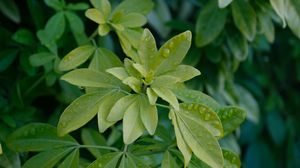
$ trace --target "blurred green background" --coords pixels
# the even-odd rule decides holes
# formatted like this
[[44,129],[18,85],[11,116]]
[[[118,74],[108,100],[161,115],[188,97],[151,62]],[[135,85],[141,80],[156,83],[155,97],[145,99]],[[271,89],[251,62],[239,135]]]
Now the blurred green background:
[[[145,27],[151,29],[159,45],[174,35],[185,30],[191,30],[193,34],[193,44],[184,63],[194,66],[202,72],[201,76],[194,79],[186,84],[191,88],[203,91],[214,97],[220,103],[225,105],[239,105],[247,110],[247,119],[234,136],[227,137],[221,143],[241,154],[242,166],[247,168],[286,167],[292,168],[300,167],[300,44],[299,38],[287,27],[283,29],[282,22],[267,0],[259,0],[246,2],[256,14],[253,18],[257,20],[255,38],[250,41],[240,29],[234,18],[234,6],[239,4],[231,4],[218,15],[216,1],[196,0],[156,0],[154,9],[148,16],[148,23]],[[46,47],[37,35],[38,30],[43,29],[49,19],[57,10],[40,0],[0,0],[0,141],[3,142],[9,133],[29,122],[45,122],[56,125],[59,116],[65,107],[73,100],[82,94],[80,89],[58,80],[62,73],[55,70],[56,61],[44,59],[44,64],[37,63],[29,57],[37,52],[46,51]],[[79,19],[72,22],[66,22],[62,36],[54,42],[58,49],[57,53],[60,58],[77,46],[80,40],[74,38],[74,32],[78,34],[83,38],[91,34],[97,25],[84,18],[84,10],[61,9],[73,12]],[[98,42],[104,47],[112,50],[120,56],[124,57],[119,44],[114,42],[117,38],[113,33],[108,36],[98,38]],[[8,161],[14,168],[14,162],[19,162],[19,156],[9,150],[4,156],[0,156],[0,165],[7,165]],[[73,28],[84,23],[85,29],[77,32]],[[212,40],[206,41],[201,40],[200,35],[207,36],[207,40],[216,34]],[[67,3],[88,2],[81,0],[66,0]],[[111,4],[117,4],[119,0],[111,0]],[[226,15],[225,19],[220,18],[220,15]],[[300,5],[296,7],[300,12]],[[2,150],[7,151],[4,145]],[[220,25],[223,20],[225,25]],[[84,5],[79,9],[85,9]]]

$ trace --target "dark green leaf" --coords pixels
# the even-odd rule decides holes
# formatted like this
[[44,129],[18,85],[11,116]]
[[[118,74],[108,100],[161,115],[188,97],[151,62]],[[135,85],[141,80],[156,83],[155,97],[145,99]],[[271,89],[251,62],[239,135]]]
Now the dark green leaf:
[[60,1],[61,0],[44,0],[45,3],[50,7],[56,10],[62,10],[64,6]]
[[30,64],[35,67],[41,66],[46,64],[55,59],[57,57],[54,54],[46,52],[44,52],[40,53],[34,54],[29,57]]
[[235,58],[236,59],[240,61],[244,61],[248,56],[248,44],[246,38],[241,34],[238,32],[228,32],[227,37],[227,42],[228,46],[232,53]]
[[5,70],[12,64],[16,57],[18,53],[18,51],[16,50],[10,49],[8,50],[4,50],[0,51],[0,72],[4,71]]
[[78,168],[79,166],[79,149],[75,149],[74,151],[73,149],[73,152],[69,154],[59,166],[58,168]]
[[117,165],[122,155],[122,153],[120,152],[113,152],[115,153],[110,153],[106,154],[99,158],[88,166],[88,168],[116,168]]
[[[105,138],[97,131],[90,129],[82,129],[81,134],[81,138],[84,145],[102,146],[107,146]],[[107,150],[92,148],[86,148],[96,157],[94,158],[99,158],[105,153],[107,153]]]
[[178,164],[177,164],[175,159],[173,157],[169,151],[166,151],[164,154],[161,166],[161,168],[179,168]]
[[72,10],[85,10],[89,8],[89,5],[86,3],[82,2],[80,3],[74,3],[76,4],[72,3],[69,3],[66,8]]
[[17,32],[16,31],[12,37],[13,40],[21,44],[31,46],[35,44],[35,41],[34,36],[31,31],[30,31],[26,29],[19,29]]
[[148,14],[152,9],[154,5],[152,1],[150,0],[143,0],[143,4],[142,2],[141,4],[139,0],[125,0],[122,2],[115,8],[114,13],[115,14],[119,12],[122,13],[126,14],[131,13],[140,13],[144,15]]
[[20,16],[20,12],[17,5],[16,4],[14,0],[0,0],[0,11],[7,17],[11,20],[17,23],[19,23],[21,20]]
[[69,24],[70,28],[77,43],[79,45],[86,43],[88,40],[88,39],[85,33],[84,26],[82,19],[79,16],[72,12],[66,11],[65,14]]
[[59,39],[63,34],[65,30],[65,19],[64,12],[58,12],[49,19],[46,25],[44,30],[50,40],[51,41],[55,41]]
[[296,0],[286,0],[285,7],[285,16],[287,23],[289,27],[295,35],[299,38],[300,38],[300,27],[299,29],[300,23],[300,1]]
[[281,145],[284,141],[286,138],[286,128],[285,123],[283,119],[279,114],[278,112],[269,112],[271,113],[267,114],[267,126],[269,134],[270,134],[273,141],[274,142],[278,145]]

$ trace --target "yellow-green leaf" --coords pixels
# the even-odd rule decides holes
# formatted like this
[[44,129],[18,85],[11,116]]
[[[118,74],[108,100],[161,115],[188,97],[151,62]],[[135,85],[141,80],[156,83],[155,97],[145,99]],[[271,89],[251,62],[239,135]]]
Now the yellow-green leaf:
[[107,95],[103,99],[97,108],[98,108],[98,114],[97,112],[98,122],[98,128],[100,132],[104,132],[104,131],[115,123],[115,121],[108,121],[107,118],[109,114],[109,113],[114,105],[118,100],[124,96],[125,96],[125,94],[120,92],[115,92],[115,93]]
[[142,83],[141,80],[138,79],[134,77],[130,76],[121,81],[123,82],[123,83],[127,85],[131,88],[137,93],[140,93],[142,88],[141,87]]
[[103,48],[98,48],[95,52],[94,57],[90,64],[89,69],[92,69],[100,71],[104,71],[107,69],[115,67],[122,67],[123,65],[123,64],[120,59],[119,59],[117,55],[116,55],[111,51],[107,49]]
[[240,168],[241,166],[241,164],[239,156],[235,153],[231,151],[223,149],[222,150],[222,151],[224,159],[224,168]]
[[106,22],[106,20],[103,13],[99,10],[94,8],[90,8],[92,9],[88,9],[85,13],[85,16],[91,20],[99,24],[105,24]]
[[172,155],[171,155],[169,151],[166,151],[163,156],[162,165],[161,163],[161,168],[179,168],[179,167],[176,162],[176,161]]
[[85,45],[77,48],[68,53],[61,61],[58,66],[59,70],[64,71],[70,70],[75,68],[83,63],[94,53],[95,49],[95,47],[90,45]]
[[117,78],[121,80],[123,80],[128,77],[129,77],[129,75],[124,67],[116,67],[108,69],[105,71],[111,74]]
[[300,5],[300,1],[296,0],[286,0],[285,7],[285,16],[287,23],[289,27],[295,35],[299,38],[300,38]]
[[284,0],[270,0],[270,3],[273,8],[277,14],[281,19],[283,24],[283,27],[286,27],[285,14],[286,13],[285,2]]
[[144,15],[148,14],[152,9],[154,5],[152,1],[153,0],[143,0],[142,4],[140,0],[124,0],[115,8],[114,13],[122,13],[126,14],[131,13],[140,13]]
[[201,74],[199,70],[191,66],[187,65],[180,65],[176,67],[176,69],[169,71],[163,74],[166,75],[173,76],[179,79],[178,83],[179,82],[183,82],[191,79]]
[[163,87],[158,88],[154,87],[151,89],[160,97],[164,100],[168,102],[175,110],[179,110],[179,104],[177,99],[175,95],[171,90],[167,88],[161,88]]
[[174,86],[174,85],[180,81],[180,79],[178,77],[169,75],[162,75],[157,77],[156,77],[151,85],[151,87],[157,88],[162,87],[170,88]]
[[128,108],[136,99],[137,95],[136,94],[133,94],[125,96],[117,101],[114,105],[110,111],[110,112],[107,118],[108,121],[118,121],[122,119],[124,115],[125,112]]
[[107,19],[109,16],[111,12],[111,6],[109,1],[107,0],[91,0],[92,5],[103,13],[104,18]]
[[125,144],[129,144],[133,143],[136,139],[142,135],[145,129],[141,120],[140,113],[140,105],[138,100],[135,100],[127,109],[125,112],[123,120],[123,140]]
[[58,124],[58,134],[62,136],[70,132],[79,128],[85,124],[89,121],[96,115],[98,111],[97,108],[95,111],[94,107],[98,104],[97,103],[101,101],[105,93],[97,92],[95,93],[91,93],[83,95],[78,98],[69,105],[64,111],[61,115]]
[[151,105],[155,105],[158,97],[158,95],[153,91],[154,90],[148,87],[146,91],[149,102]]
[[106,24],[100,24],[98,28],[98,34],[101,36],[103,36],[107,35],[110,31],[110,26]]
[[130,28],[139,27],[144,26],[142,25],[146,24],[147,20],[145,16],[141,14],[137,13],[130,13],[126,15],[122,15],[122,17],[118,18],[118,21],[114,23],[119,24],[123,25],[122,26]]
[[152,135],[156,132],[155,131],[158,123],[158,117],[156,105],[151,105],[148,100],[146,96],[147,95],[142,95],[139,97],[140,109],[140,113],[141,119],[143,123],[144,126],[151,136]]

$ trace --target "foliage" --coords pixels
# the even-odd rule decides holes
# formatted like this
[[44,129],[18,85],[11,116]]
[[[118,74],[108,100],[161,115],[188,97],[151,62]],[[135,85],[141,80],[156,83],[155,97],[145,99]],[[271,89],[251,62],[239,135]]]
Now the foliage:
[[297,0],[271,1],[259,0],[255,1],[241,0],[167,0],[90,0],[90,2],[77,0],[28,0],[21,2],[0,0],[0,11],[3,17],[3,25],[0,29],[0,123],[0,167],[57,167],[61,168],[74,167],[159,167],[167,168],[180,167],[196,168],[201,167],[280,167],[300,167],[299,125],[297,121],[300,117],[295,111],[299,110],[300,54],[299,48],[300,28],[300,5]]

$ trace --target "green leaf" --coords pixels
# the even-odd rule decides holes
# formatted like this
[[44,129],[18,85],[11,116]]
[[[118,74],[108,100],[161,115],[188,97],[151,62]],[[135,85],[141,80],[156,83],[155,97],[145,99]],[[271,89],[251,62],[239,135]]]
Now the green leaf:
[[7,69],[13,62],[17,56],[18,52],[18,50],[10,49],[6,50],[4,50],[0,51],[0,72],[1,72]]
[[178,76],[162,75],[159,76],[155,78],[154,79],[154,80],[151,85],[151,87],[156,88],[164,87],[169,88],[173,87],[176,83],[180,82],[180,78],[179,80]]
[[198,47],[202,47],[209,44],[210,43],[215,40],[224,29],[227,17],[228,10],[224,9],[219,9],[215,1],[212,1],[206,5],[201,11],[197,19],[196,26],[196,44]]
[[147,29],[148,28],[144,29],[143,34],[141,38],[141,43],[140,41],[137,51],[138,49],[138,56],[139,54],[141,64],[143,65],[147,72],[148,71],[154,68],[152,68],[152,67],[154,60],[153,58],[157,55],[158,50],[157,49],[155,40],[151,32]]
[[93,6],[101,11],[106,19],[108,18],[111,12],[111,6],[109,0],[90,0]]
[[121,152],[116,152],[112,153],[109,153],[104,155],[96,160],[87,167],[88,168],[116,168],[117,165],[123,153]]
[[91,45],[84,45],[72,50],[72,51],[67,54],[61,61],[58,67],[61,71],[65,71],[73,69],[85,62],[94,52],[95,51],[95,47]]
[[1,142],[0,144],[0,155],[2,155],[3,154]]
[[276,143],[276,145],[280,145],[283,144],[283,143],[286,138],[287,131],[286,130],[286,124],[283,119],[278,112],[269,112],[267,115],[267,122],[266,120],[268,132],[271,135],[272,141]]
[[234,22],[236,26],[240,31],[247,39],[249,41],[253,41],[255,37],[256,33],[256,15],[254,10],[249,3],[244,0],[234,0],[231,7],[232,7],[232,13]]
[[124,154],[120,163],[119,168],[151,168],[149,167],[145,164],[143,163],[145,162],[141,161],[135,157],[131,154],[129,153],[125,153],[127,154]]
[[174,127],[176,139],[177,145],[182,154],[184,158],[184,168],[185,166],[186,168],[190,161],[192,156],[192,152],[191,148],[187,145],[186,141],[183,136],[183,134],[179,127],[178,120],[174,111],[170,111],[169,113],[169,117],[172,121],[172,123]]
[[137,93],[140,93],[142,88],[141,87],[142,83],[141,80],[140,80],[137,78],[130,76],[126,78],[122,81],[122,82],[127,85]]
[[104,71],[110,68],[117,67],[122,67],[123,65],[123,64],[120,60],[117,55],[116,55],[112,52],[111,51],[104,48],[98,48],[95,52],[94,57],[89,67],[91,69],[97,70],[100,71]]
[[243,36],[238,32],[231,32],[231,33],[227,35],[227,42],[228,46],[232,53],[235,58],[240,61],[244,61],[248,56],[248,44],[246,38]]
[[58,167],[59,168],[78,168],[79,166],[79,149],[74,149],[76,150],[72,150],[74,151],[68,155],[64,160]]
[[266,37],[268,41],[268,42],[273,43],[275,38],[275,30],[274,25],[272,21],[270,16],[265,12],[259,11],[257,11],[258,22],[258,26],[260,26],[261,30],[261,31]]
[[58,162],[72,150],[72,148],[58,148],[60,149],[55,149],[43,152],[39,154],[38,154],[26,161],[22,168],[42,168],[40,167],[47,168],[51,168],[55,166]]
[[125,96],[117,101],[111,109],[107,117],[107,120],[110,121],[118,121],[122,119],[124,115],[125,112],[134,101],[136,101],[137,95],[135,94],[131,94],[126,96]]
[[[81,139],[84,145],[102,146],[107,146],[105,138],[97,131],[90,129],[82,129],[81,134]],[[94,148],[87,148],[91,154],[94,154],[92,155],[96,157],[94,158],[99,158],[105,153],[107,153],[107,150],[100,149]]]
[[108,69],[105,71],[111,74],[117,78],[121,80],[123,80],[129,77],[129,75],[124,67],[116,67]]
[[125,144],[129,144],[133,143],[136,139],[142,135],[145,129],[142,122],[140,115],[140,105],[138,100],[136,99],[126,110],[124,114],[123,123],[123,140]]
[[241,166],[241,164],[239,156],[233,152],[228,150],[222,149],[224,160],[224,167],[227,168],[240,168]]
[[[4,168],[21,168],[21,163],[20,158],[18,153],[8,150],[4,144],[3,142],[3,150],[1,155],[0,153],[0,166],[2,166]],[[0,147],[1,149],[1,145],[0,143]]]
[[49,19],[46,25],[44,30],[47,35],[50,39],[51,41],[55,41],[59,39],[63,34],[65,30],[65,19],[64,12],[58,12]]
[[233,0],[218,0],[218,4],[219,8],[224,8],[228,6]]
[[104,24],[106,23],[106,19],[101,11],[97,10],[99,9],[91,8],[93,9],[89,9],[85,12],[85,16],[91,20],[99,24]]
[[98,33],[100,36],[104,36],[108,34],[110,31],[110,26],[107,24],[100,24],[98,28]]
[[14,0],[8,0],[10,1],[4,0],[0,0],[0,11],[7,17],[11,20],[16,23],[19,23],[21,20],[20,16],[20,12],[19,9]]
[[52,53],[57,54],[57,46],[54,39],[48,35],[46,31],[44,30],[40,30],[37,32],[37,36],[41,43],[42,44],[48,48]]
[[117,87],[118,82],[116,83],[115,79],[114,79],[110,76],[107,74],[102,72],[84,68],[80,69],[76,69],[72,71],[67,73],[60,78],[74,85],[86,87],[91,87],[110,88],[117,88],[118,86]]
[[153,91],[160,97],[164,100],[168,102],[175,110],[179,110],[179,104],[177,99],[175,95],[170,89],[161,87],[159,88],[152,88]]
[[223,126],[224,132],[224,136],[232,132],[241,125],[241,123],[245,120],[246,114],[246,112],[242,109],[237,107],[231,106],[227,106],[229,107],[225,107],[218,110],[217,113],[221,120]]
[[121,98],[125,96],[125,94],[120,92],[114,92],[116,93],[112,93],[112,95],[108,94],[99,105],[97,108],[98,108],[98,112],[97,116],[98,120],[98,127],[100,132],[104,132],[104,131],[115,123],[114,121],[108,121],[107,118],[114,104]]
[[98,92],[94,92],[96,93],[91,93],[83,95],[78,98],[69,105],[64,111],[61,115],[58,124],[58,134],[60,135],[64,135],[70,132],[79,128],[84,125],[89,121],[97,114],[98,110],[98,109],[94,107],[98,104],[97,103],[101,101],[104,95],[109,94],[105,92],[104,93]]
[[155,73],[158,75],[166,72],[175,68],[181,63],[189,49],[190,48],[192,35],[190,31],[186,31],[174,37],[166,42],[159,50],[159,54],[155,57],[152,59],[156,59],[155,60],[151,66],[152,67],[154,67]]
[[177,81],[179,82],[183,82],[191,79],[195,77],[196,76],[200,75],[202,73],[199,70],[191,66],[187,65],[180,65],[176,67],[176,69],[169,71],[165,73],[164,74],[164,75],[173,76],[181,80]]
[[151,105],[148,100],[146,96],[147,95],[143,95],[139,97],[140,109],[140,113],[141,119],[143,123],[144,126],[151,136],[152,135],[156,132],[155,131],[158,123],[158,117],[156,105]]
[[270,3],[273,8],[277,14],[281,19],[283,24],[283,27],[286,27],[285,15],[286,11],[285,5],[285,1],[281,0],[270,0]]
[[146,91],[149,102],[151,105],[155,105],[158,97],[158,95],[153,91],[154,90],[148,87]]
[[204,105],[192,103],[183,103],[181,104],[180,105],[180,110],[176,113],[179,113],[182,119],[186,121],[188,123],[197,123],[201,125],[203,127],[207,129],[210,133],[211,134],[216,137],[219,138],[223,136],[223,129],[221,121],[218,116],[216,112],[213,111],[208,107]]
[[178,99],[179,99],[186,103],[196,103],[205,105],[209,107],[214,110],[215,110],[221,107],[221,105],[216,102],[213,98],[199,91],[194,90],[186,88],[187,87],[180,86],[173,89],[172,90]]
[[82,19],[77,15],[73,12],[67,11],[65,13],[67,21],[68,21],[70,28],[77,43],[79,45],[86,43],[88,40],[88,39],[85,33],[84,26]]
[[64,6],[60,1],[61,0],[45,0],[43,1],[47,4],[46,5],[56,10],[62,10]]
[[125,27],[131,28],[140,27],[144,25],[145,23],[146,25],[147,20],[145,16],[139,13],[130,13],[126,15],[122,15],[122,17],[118,18],[118,19],[115,23],[113,19],[114,24],[119,24]]
[[79,3],[74,3],[76,4],[72,3],[69,3],[66,7],[67,9],[72,10],[85,10],[89,8],[89,5],[87,3],[81,2]]
[[161,163],[161,168],[179,168],[179,167],[176,162],[176,161],[172,156],[169,151],[166,151],[163,156],[162,165]]
[[212,167],[218,168],[222,168],[224,160],[223,159],[222,152],[217,140],[202,124],[197,122],[193,120],[188,120],[188,121],[183,117],[182,113],[177,111],[172,111],[172,109],[170,113],[175,113],[173,114],[177,119],[179,129],[185,142],[190,148],[196,156],[207,164]]
[[38,151],[42,151],[61,147],[68,146],[75,146],[79,144],[73,139],[73,138],[68,135],[63,137],[58,137],[57,134],[56,128],[52,126],[47,124],[37,123],[32,123],[27,125],[26,125],[18,129],[8,136],[7,141],[6,141],[9,148],[15,151],[19,152]]
[[35,44],[35,40],[34,36],[31,31],[30,31],[27,29],[19,29],[18,31],[13,34],[12,39],[17,42],[24,45],[31,46]]
[[40,52],[42,53],[37,53],[30,56],[29,59],[31,65],[35,67],[41,66],[46,64],[50,62],[56,58],[56,55],[53,54],[48,52]]
[[300,1],[296,0],[286,0],[285,7],[285,16],[287,23],[289,27],[295,35],[299,38],[300,38],[300,27],[299,29],[300,23]]
[[154,5],[152,1],[153,0],[143,0],[143,4],[142,2],[141,4],[139,0],[124,0],[116,7],[113,13],[113,15],[120,12],[121,13],[127,14],[132,13],[140,13],[144,15],[148,14],[152,9]]

